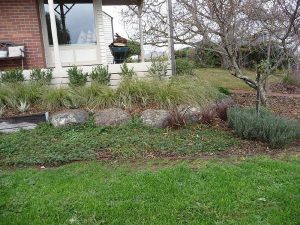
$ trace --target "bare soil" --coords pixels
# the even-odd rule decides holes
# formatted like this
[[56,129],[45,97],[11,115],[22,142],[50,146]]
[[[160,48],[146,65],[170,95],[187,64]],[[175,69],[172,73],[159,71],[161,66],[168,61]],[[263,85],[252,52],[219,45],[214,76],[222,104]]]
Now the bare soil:
[[269,86],[270,93],[275,93],[292,94],[300,94],[300,84],[288,84],[278,83],[274,83]]
[[[270,93],[268,96],[268,105],[269,109],[275,113],[275,114],[284,116],[295,119],[300,120],[300,94],[290,94]],[[243,106],[255,106],[255,93],[242,91],[236,90],[238,91],[233,91],[232,96],[236,103]]]

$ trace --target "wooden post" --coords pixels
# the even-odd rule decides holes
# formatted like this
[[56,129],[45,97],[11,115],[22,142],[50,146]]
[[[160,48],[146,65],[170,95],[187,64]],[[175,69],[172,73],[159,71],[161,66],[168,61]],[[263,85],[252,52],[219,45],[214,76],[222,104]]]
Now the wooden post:
[[59,46],[57,32],[57,28],[55,15],[54,4],[53,0],[48,0],[49,10],[50,21],[51,29],[52,38],[53,42],[54,52],[54,60],[55,68],[57,69],[61,69],[62,67],[61,61],[60,59]]
[[140,44],[140,49],[141,51],[140,56],[140,60],[141,62],[145,62],[144,47],[144,38],[143,33],[142,20],[142,16],[143,10],[142,12],[143,7],[143,3],[141,3],[138,7],[139,15],[138,13],[139,21],[139,28]]
[[167,1],[168,5],[167,4],[168,12],[168,16],[169,34],[169,56],[171,63],[172,75],[175,75],[176,73],[176,65],[175,56],[174,39],[174,32],[173,17],[172,0],[169,0]]

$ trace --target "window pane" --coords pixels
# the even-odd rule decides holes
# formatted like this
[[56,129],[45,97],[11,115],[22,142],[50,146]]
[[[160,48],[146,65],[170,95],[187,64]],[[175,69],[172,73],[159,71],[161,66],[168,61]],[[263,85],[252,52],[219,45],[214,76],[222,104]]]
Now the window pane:
[[[56,2],[54,4],[57,29],[58,41],[60,45],[77,44],[96,44],[96,37],[94,17],[93,5],[92,1],[86,1],[82,3],[75,0],[68,0],[66,1],[59,1],[60,3]],[[50,23],[49,8],[48,4],[46,1],[44,5],[46,16],[46,20],[49,42],[50,45],[53,45],[53,41],[52,36]]]

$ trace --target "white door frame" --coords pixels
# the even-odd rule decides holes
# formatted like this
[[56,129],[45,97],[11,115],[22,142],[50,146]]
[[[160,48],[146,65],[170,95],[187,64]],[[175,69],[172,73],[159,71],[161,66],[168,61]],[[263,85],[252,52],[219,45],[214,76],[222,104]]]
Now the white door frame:
[[[92,65],[104,63],[106,61],[103,57],[101,53],[103,48],[103,44],[101,40],[102,39],[100,35],[103,31],[102,27],[103,27],[102,23],[103,19],[98,17],[102,17],[102,0],[93,0],[94,21],[95,27],[96,38],[97,44],[73,45],[59,45],[59,49],[61,64],[63,66],[69,66],[76,65],[80,66],[87,65]],[[42,34],[44,44],[46,65],[48,67],[55,67],[55,62],[54,47],[49,45],[48,33],[47,28],[45,13],[44,6],[44,0],[39,0],[40,16],[41,20]],[[85,51],[92,51],[92,52],[96,51],[96,60],[84,61],[77,60],[76,51],[79,56],[81,52],[82,53]],[[64,62],[65,56],[70,56],[70,60]],[[72,54],[74,55],[67,55]]]

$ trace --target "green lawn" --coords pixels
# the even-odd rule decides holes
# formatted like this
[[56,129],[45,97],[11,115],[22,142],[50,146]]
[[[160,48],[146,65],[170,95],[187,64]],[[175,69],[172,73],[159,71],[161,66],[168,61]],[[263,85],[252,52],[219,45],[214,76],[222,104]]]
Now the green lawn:
[[[198,69],[196,70],[196,74],[198,75],[210,84],[215,87],[225,87],[229,89],[240,89],[251,90],[251,88],[242,81],[240,79],[236,78],[231,75],[229,70],[213,68],[201,68],[203,69]],[[278,82],[282,80],[282,75],[278,74],[275,76],[271,76],[269,77],[269,81],[270,83],[274,82]],[[255,73],[251,71],[247,71],[246,74],[254,79],[255,79]]]
[[98,153],[108,152],[114,156],[124,158],[134,158],[142,156],[150,152],[167,153],[190,154],[197,152],[212,152],[225,150],[232,146],[239,144],[239,140],[230,134],[213,129],[202,125],[190,127],[186,127],[178,130],[158,129],[152,128],[145,126],[138,120],[133,120],[129,125],[114,128],[104,127],[97,127],[90,123],[80,126],[69,127],[57,129],[49,125],[45,124],[32,131],[24,131],[13,134],[6,135],[0,134],[0,165],[23,165],[46,164],[59,164],[79,160],[91,160],[96,159]]
[[98,224],[120,224],[124,225],[159,224],[165,225],[180,224],[300,224],[300,158],[294,157],[289,157],[284,159],[254,158],[243,161],[230,160],[196,161],[190,164],[184,163],[170,167],[160,166],[160,162],[144,162],[142,167],[135,167],[130,165],[104,164],[99,162],[75,163],[56,168],[48,168],[41,170],[32,168],[0,171],[0,224],[9,225],[28,224],[32,225],[39,224],[85,224],[89,225]]

